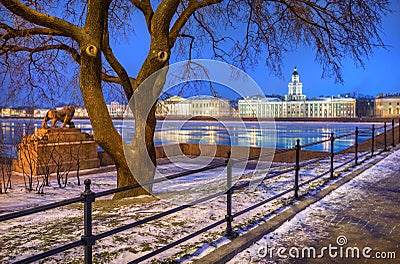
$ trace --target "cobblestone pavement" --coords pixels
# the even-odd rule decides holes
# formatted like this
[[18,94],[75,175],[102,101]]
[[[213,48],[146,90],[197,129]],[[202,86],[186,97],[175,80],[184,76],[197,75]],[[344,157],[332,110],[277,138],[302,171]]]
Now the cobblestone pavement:
[[[400,150],[397,150],[375,166],[362,173],[354,179],[336,190],[318,202],[301,212],[294,218],[281,226],[274,232],[266,235],[252,246],[235,257],[228,263],[400,263]],[[315,248],[317,257],[312,257],[312,251],[308,251],[310,247]],[[282,252],[283,258],[278,255],[278,250],[282,246]],[[319,257],[323,252],[323,258]],[[289,257],[298,255],[300,257]]]

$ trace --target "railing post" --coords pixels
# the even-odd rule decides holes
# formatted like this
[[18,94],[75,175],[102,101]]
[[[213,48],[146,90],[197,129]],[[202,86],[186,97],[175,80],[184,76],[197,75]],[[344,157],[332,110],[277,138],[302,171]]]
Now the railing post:
[[300,159],[300,152],[301,148],[300,143],[300,139],[297,139],[296,144],[296,152],[295,169],[295,176],[294,191],[294,195],[295,199],[298,199],[299,181]]
[[375,127],[373,123],[372,128],[372,135],[371,139],[372,143],[371,148],[371,157],[373,157],[374,153],[375,136]]
[[331,143],[331,151],[330,156],[331,156],[330,173],[330,178],[333,179],[334,177],[334,141],[335,139],[334,134],[332,131],[330,139]]
[[227,165],[230,160],[231,154],[231,150],[228,150],[227,153],[227,158],[225,159],[225,163],[227,163]]
[[[233,219],[232,214],[232,196],[233,192],[232,187],[232,161],[228,159],[227,168],[227,189],[228,187],[227,194],[227,213],[225,217],[227,223],[226,232],[226,236],[229,238],[233,238],[237,235],[233,232],[232,227],[232,223]],[[228,155],[230,158],[230,153]]]
[[400,117],[399,119],[398,126],[399,138],[398,142],[400,145]]
[[358,127],[356,127],[355,132],[355,165],[358,165],[358,138],[359,132]]
[[384,151],[387,151],[387,124],[388,123],[384,122]]
[[92,233],[92,204],[95,200],[95,193],[91,191],[90,187],[91,183],[91,179],[87,179],[84,181],[85,189],[81,196],[84,200],[83,202],[84,204],[84,236],[82,236],[82,240],[85,242],[84,249],[84,254],[85,264],[92,264],[92,247],[95,243],[95,241],[94,237]]
[[392,147],[395,147],[395,130],[394,125],[395,127],[395,122],[393,118],[392,120]]

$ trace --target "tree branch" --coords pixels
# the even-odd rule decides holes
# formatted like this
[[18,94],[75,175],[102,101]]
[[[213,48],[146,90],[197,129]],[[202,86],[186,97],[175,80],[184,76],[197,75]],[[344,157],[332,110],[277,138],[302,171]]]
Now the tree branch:
[[144,15],[149,33],[151,30],[151,21],[154,13],[151,5],[150,0],[141,0],[143,1],[137,0],[130,0],[132,4],[138,8]]
[[64,20],[57,17],[44,14],[32,9],[18,1],[14,0],[0,0],[1,3],[9,10],[13,13],[17,15],[34,24],[49,28],[54,30],[59,31],[68,36],[78,41],[78,43],[81,38],[81,29],[74,25]]
[[189,56],[188,60],[192,60],[192,53],[193,45],[195,38],[194,36],[187,34],[179,34],[178,37],[181,37],[190,38],[189,51]]
[[[223,37],[219,39],[216,39],[216,38],[211,30],[203,23],[201,19],[197,17],[196,12],[195,14],[194,12],[193,17],[195,20],[204,31],[209,35],[210,39],[211,39],[213,52],[215,57],[220,59],[225,62],[227,62],[226,61],[225,57],[230,55],[232,55],[228,53],[223,49],[219,47],[218,48],[218,43],[225,41],[227,39],[232,39],[229,37]],[[200,14],[199,14],[200,16],[202,15]]]
[[7,32],[1,35],[0,36],[0,40],[8,40],[17,37],[25,37],[35,35],[59,36],[67,37],[67,35],[60,31],[46,28],[32,28],[20,30],[15,29],[5,24],[0,22],[0,27],[1,29],[5,29]]
[[194,13],[197,10],[204,7],[222,2],[222,0],[206,0],[199,2],[194,0],[190,0],[189,3],[188,7],[184,10],[175,22],[171,29],[169,34],[170,38],[171,48],[172,48],[174,44],[177,37],[178,37],[181,30],[184,26],[188,20]]
[[[134,90],[131,83],[137,81],[133,78],[129,78],[127,71],[125,69],[115,56],[110,46],[109,41],[108,18],[108,16],[105,20],[105,22],[102,45],[103,51],[105,58],[116,73],[120,79],[118,83],[120,83],[121,84],[123,88],[128,101],[129,101],[133,94]],[[112,82],[116,82],[115,77],[113,78],[106,78]],[[105,80],[104,77],[103,80]]]
[[32,48],[23,46],[11,45],[6,45],[0,46],[0,55],[2,55],[11,52],[19,52],[23,51],[28,52],[32,54],[34,53],[47,51],[52,50],[62,50],[66,51],[71,54],[75,62],[79,63],[80,65],[80,55],[77,50],[65,44],[58,44],[56,45],[49,45],[38,47]]

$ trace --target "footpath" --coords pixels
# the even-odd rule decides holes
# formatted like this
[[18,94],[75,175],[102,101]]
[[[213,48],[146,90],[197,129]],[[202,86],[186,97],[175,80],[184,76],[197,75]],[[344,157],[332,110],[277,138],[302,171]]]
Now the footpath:
[[230,243],[219,248],[194,263],[360,263],[400,263],[400,149],[392,149],[388,156],[369,165],[369,169],[358,170],[346,176],[317,194],[302,200],[289,209],[282,212],[257,228],[235,239]]

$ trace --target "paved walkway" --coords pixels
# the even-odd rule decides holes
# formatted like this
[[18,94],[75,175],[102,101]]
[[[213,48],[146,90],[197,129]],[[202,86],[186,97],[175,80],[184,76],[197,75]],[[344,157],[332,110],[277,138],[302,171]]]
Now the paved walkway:
[[[298,214],[273,232],[266,235],[252,246],[237,255],[228,263],[400,263],[400,150],[397,150],[379,163],[372,167]],[[323,253],[324,258],[310,258],[306,249],[305,258],[301,258],[303,247],[312,247],[316,249],[316,256],[321,255],[322,247],[327,247]],[[299,258],[286,259],[279,257],[277,251],[280,246],[286,250],[282,255],[288,257],[290,252],[295,256],[299,250]],[[395,254],[396,259],[378,260],[378,257],[393,258]],[[359,252],[359,258],[355,258],[356,254],[357,248]],[[329,244],[332,248],[331,254],[329,254]],[[336,251],[337,257],[330,257],[335,255]]]

